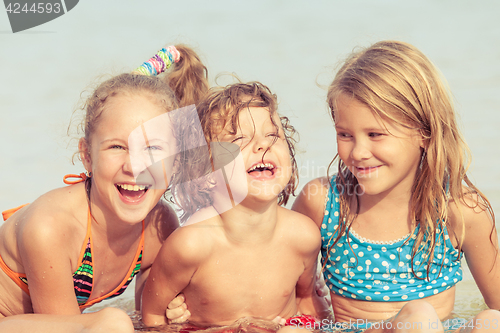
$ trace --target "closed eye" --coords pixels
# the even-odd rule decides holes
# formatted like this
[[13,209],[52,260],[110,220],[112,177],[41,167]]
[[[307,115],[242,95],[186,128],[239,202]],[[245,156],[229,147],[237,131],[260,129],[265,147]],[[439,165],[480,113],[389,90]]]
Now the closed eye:
[[282,137],[279,133],[275,132],[276,133],[271,133],[266,136],[270,137],[282,138],[280,137]]
[[239,142],[237,141],[243,140],[244,137],[242,136],[240,136],[235,138],[230,142],[232,143]]

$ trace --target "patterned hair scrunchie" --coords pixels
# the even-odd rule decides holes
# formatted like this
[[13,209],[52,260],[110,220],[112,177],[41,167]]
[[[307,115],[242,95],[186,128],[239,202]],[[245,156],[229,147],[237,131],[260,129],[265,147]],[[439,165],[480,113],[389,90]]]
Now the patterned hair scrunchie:
[[174,62],[178,62],[180,59],[180,54],[178,50],[173,46],[168,46],[167,48],[163,48],[155,55],[136,69],[134,72],[145,75],[150,76],[156,76],[160,74],[170,67]]

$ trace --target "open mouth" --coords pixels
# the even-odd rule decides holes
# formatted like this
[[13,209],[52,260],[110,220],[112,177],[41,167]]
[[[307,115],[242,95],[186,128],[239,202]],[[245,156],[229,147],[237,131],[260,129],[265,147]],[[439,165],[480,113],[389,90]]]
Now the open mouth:
[[134,184],[136,185],[126,184],[116,184],[115,186],[124,199],[128,201],[136,201],[143,197],[146,192],[148,191],[151,186],[152,185],[140,185]]
[[270,177],[274,175],[275,173],[276,167],[271,163],[257,163],[247,170],[247,173],[254,177]]

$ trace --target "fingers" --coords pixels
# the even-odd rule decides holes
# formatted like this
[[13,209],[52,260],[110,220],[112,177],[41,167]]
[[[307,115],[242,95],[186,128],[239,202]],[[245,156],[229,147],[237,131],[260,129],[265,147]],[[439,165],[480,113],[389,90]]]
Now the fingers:
[[[180,317],[173,319],[168,319],[169,324],[179,324],[187,322],[191,315],[190,311],[186,309]],[[167,312],[169,311],[168,309]]]
[[329,296],[329,290],[325,283],[321,284],[320,282],[317,282],[315,288],[316,286],[316,292],[319,297],[326,297],[328,294]]
[[191,314],[187,308],[184,295],[181,293],[168,304],[166,311],[166,316],[169,323],[184,323],[190,318]]
[[333,306],[332,305],[332,302],[330,297],[326,296],[324,298],[328,306],[329,307]]
[[319,274],[321,275],[317,276],[315,287],[317,295],[321,297],[325,297],[325,296],[329,295],[329,290],[324,279],[324,278],[323,274]]
[[174,309],[182,305],[183,304],[185,304],[185,298],[183,294],[181,293],[178,295],[168,304],[167,309]]
[[279,316],[278,316],[271,321],[273,322],[280,325],[285,325],[286,323],[286,319],[283,318]]

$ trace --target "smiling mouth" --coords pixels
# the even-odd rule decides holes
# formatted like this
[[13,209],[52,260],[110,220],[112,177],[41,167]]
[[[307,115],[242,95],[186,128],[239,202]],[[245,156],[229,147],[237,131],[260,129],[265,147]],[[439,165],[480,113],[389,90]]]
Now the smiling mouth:
[[370,173],[378,169],[381,166],[375,166],[371,167],[354,167],[357,173],[360,174],[365,174]]
[[136,201],[140,199],[149,189],[152,185],[142,185],[120,184],[116,184],[115,186],[124,199],[128,201]]
[[258,163],[251,167],[247,172],[249,174],[254,177],[263,177],[261,176],[268,177],[273,176],[275,173],[276,168],[273,164],[269,163]]

